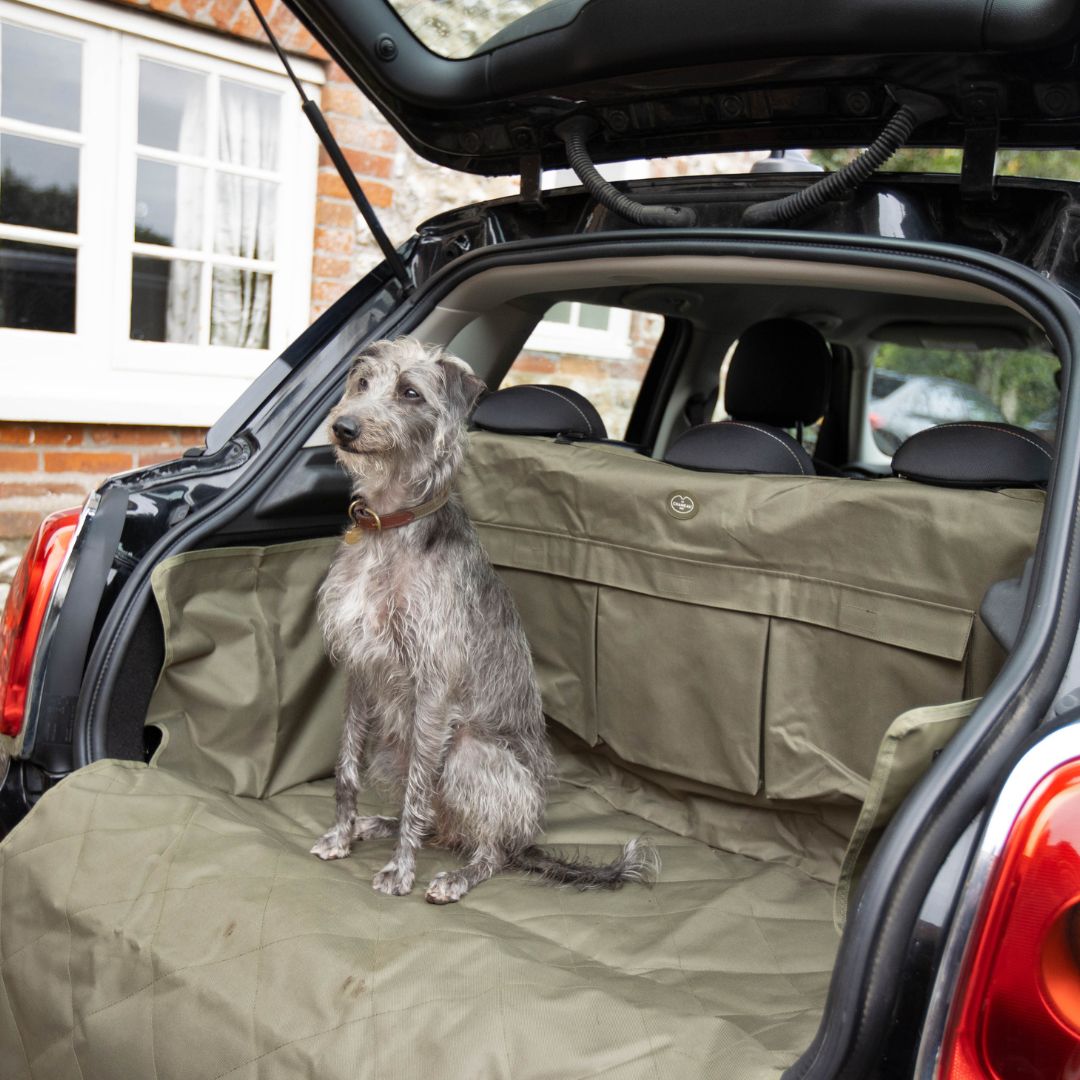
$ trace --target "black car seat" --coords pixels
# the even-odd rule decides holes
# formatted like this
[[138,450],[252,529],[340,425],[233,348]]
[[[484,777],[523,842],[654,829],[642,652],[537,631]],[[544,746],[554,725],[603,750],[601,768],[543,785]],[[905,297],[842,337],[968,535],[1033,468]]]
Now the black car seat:
[[473,412],[472,423],[474,428],[502,434],[548,435],[562,441],[594,442],[623,448],[640,453],[644,451],[640,445],[608,437],[605,424],[593,404],[577,391],[559,385],[527,384],[498,389],[484,398]]
[[547,435],[590,440],[607,440],[607,432],[603,420],[591,402],[581,394],[567,387],[552,385],[529,384],[503,388],[490,393],[481,400],[471,417],[474,428],[501,434]]
[[816,472],[813,461],[802,445],[782,429],[771,425],[732,420],[702,424],[690,429],[673,441],[663,459],[668,463],[693,470],[730,473],[814,476]]
[[1023,428],[1003,423],[963,421],[936,426],[916,433],[902,443],[892,457],[892,471],[896,476],[914,481],[942,486],[997,489],[1004,488],[1046,487],[1053,459],[1053,447],[1039,436]]
[[803,427],[814,423],[824,415],[828,403],[833,356],[823,336],[812,326],[797,319],[775,318],[756,323],[742,334],[730,361],[724,391],[724,408],[732,420],[762,423],[785,429],[795,429],[800,442]]
[[[774,428],[795,430],[797,442],[801,443],[803,427],[814,423],[823,416],[828,406],[833,355],[823,336],[809,324],[793,318],[773,318],[756,323],[746,329],[740,337],[729,364],[724,390],[724,410],[732,420],[768,425]],[[719,387],[710,394],[696,396],[687,403],[686,417],[693,425],[703,424],[714,412],[719,392]],[[815,461],[818,471],[841,475],[838,469]]]
[[[892,456],[892,469],[895,476],[921,483],[947,487],[986,489],[1019,488],[1044,488],[1049,480],[1054,451],[1052,445],[1033,432],[1013,425],[995,422],[964,421],[941,425],[918,432],[904,441]],[[1029,557],[1019,577],[993,583],[988,588],[980,606],[980,616],[996,640],[1007,651],[1013,648],[1018,638],[1033,573],[1033,560]]]

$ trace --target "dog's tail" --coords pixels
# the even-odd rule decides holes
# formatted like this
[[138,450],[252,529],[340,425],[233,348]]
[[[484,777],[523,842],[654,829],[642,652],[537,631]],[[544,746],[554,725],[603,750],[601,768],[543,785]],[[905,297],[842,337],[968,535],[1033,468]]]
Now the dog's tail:
[[660,870],[660,858],[655,846],[644,836],[626,843],[620,855],[610,863],[600,865],[581,858],[571,859],[560,853],[547,851],[537,846],[526,847],[509,862],[512,868],[538,875],[544,882],[557,885],[569,885],[581,891],[601,889],[617,889],[627,882],[650,884],[658,877]]

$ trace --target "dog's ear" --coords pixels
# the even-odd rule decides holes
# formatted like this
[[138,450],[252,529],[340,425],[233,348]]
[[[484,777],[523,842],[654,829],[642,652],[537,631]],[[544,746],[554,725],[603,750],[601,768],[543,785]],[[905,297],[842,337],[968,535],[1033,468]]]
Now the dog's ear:
[[485,384],[471,369],[465,362],[448,354],[444,354],[437,362],[444,373],[446,388],[447,400],[460,415],[463,420],[470,415],[480,396],[487,389]]

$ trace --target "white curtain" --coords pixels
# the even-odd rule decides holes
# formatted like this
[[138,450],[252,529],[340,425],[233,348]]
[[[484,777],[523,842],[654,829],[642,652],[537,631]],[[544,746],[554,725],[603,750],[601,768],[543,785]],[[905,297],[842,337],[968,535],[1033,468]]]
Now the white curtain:
[[[273,260],[277,188],[276,183],[222,171],[218,173],[215,192],[214,253],[256,259]],[[272,170],[277,168],[280,96],[222,79],[220,101],[218,159],[224,164]],[[268,347],[272,275],[237,267],[216,266],[213,272],[213,292],[211,322],[211,343],[219,345],[258,348]]]

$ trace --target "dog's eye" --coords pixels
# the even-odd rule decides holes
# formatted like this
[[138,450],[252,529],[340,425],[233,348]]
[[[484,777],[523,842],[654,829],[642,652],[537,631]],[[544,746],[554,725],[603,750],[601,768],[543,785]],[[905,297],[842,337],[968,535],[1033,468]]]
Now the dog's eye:
[[369,384],[367,378],[362,377],[357,380],[357,386],[359,390],[366,390]]
[[405,387],[401,392],[403,397],[410,400],[421,400],[421,395],[413,387]]

